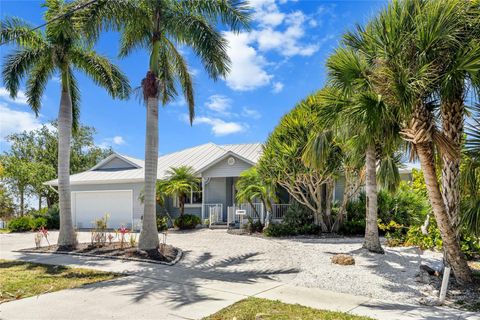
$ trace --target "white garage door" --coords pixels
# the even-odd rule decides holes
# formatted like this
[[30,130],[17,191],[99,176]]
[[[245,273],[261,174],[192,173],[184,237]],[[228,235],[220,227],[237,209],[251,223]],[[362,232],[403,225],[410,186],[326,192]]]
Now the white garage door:
[[108,228],[118,228],[122,225],[131,229],[133,212],[133,194],[132,190],[115,190],[113,191],[104,191],[72,192],[72,203],[74,219],[77,228],[90,228],[94,227],[94,221],[102,217],[106,214],[109,213]]

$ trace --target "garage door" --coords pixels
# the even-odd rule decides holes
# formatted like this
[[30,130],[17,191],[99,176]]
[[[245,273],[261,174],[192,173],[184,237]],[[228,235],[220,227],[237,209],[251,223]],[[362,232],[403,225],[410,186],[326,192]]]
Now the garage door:
[[94,225],[94,221],[102,217],[107,213],[109,214],[108,227],[111,228],[118,228],[122,225],[131,228],[132,223],[133,203],[133,194],[132,190],[116,190],[112,191],[72,192],[72,205],[75,224],[77,228],[92,228]]

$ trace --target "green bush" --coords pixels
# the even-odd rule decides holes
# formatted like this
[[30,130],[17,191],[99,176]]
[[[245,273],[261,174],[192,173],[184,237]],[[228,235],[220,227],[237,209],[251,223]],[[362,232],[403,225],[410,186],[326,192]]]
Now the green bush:
[[318,235],[321,231],[319,226],[313,224],[309,224],[301,226],[296,228],[290,225],[283,223],[277,223],[275,224],[273,223],[263,230],[265,236],[272,237],[280,237],[300,235]]
[[263,224],[258,220],[254,221],[251,217],[248,217],[248,221],[246,225],[244,226],[248,233],[262,232],[263,230]]
[[174,221],[174,226],[180,229],[193,229],[199,224],[201,224],[201,220],[198,216],[194,215],[185,214],[179,217],[177,217]]
[[35,219],[38,218],[42,218],[46,219],[46,223],[45,227],[50,230],[55,229],[59,229],[59,208],[57,203],[49,208],[43,208],[40,210],[34,210],[30,211],[30,215]]
[[30,216],[23,216],[21,217],[15,218],[9,221],[8,226],[9,229],[13,232],[21,232],[30,231],[32,228],[32,217]]
[[340,228],[339,233],[343,234],[344,235],[364,235],[365,233],[365,221],[364,219],[362,220],[357,220],[345,221]]
[[35,231],[43,227],[48,229],[47,224],[48,226],[48,223],[47,218],[43,217],[38,217],[36,218],[32,218],[30,224],[31,230],[33,230]]
[[156,222],[158,231],[166,231],[168,228],[168,217],[166,216],[157,216]]
[[283,221],[281,222],[294,228],[300,228],[306,225],[312,224],[314,220],[313,213],[311,210],[302,205],[297,202],[293,202],[288,208],[283,219]]

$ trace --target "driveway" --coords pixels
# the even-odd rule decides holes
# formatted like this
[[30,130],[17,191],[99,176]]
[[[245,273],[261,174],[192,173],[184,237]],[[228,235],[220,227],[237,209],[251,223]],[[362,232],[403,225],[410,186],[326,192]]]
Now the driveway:
[[[170,233],[166,242],[184,249],[184,257],[178,264],[172,267],[145,263],[56,255],[29,254],[12,252],[14,250],[34,246],[33,233],[0,235],[0,259],[20,259],[45,263],[78,266],[127,273],[126,277],[115,280],[20,300],[0,305],[0,319],[81,319],[94,318],[195,319],[201,318],[248,296],[258,296],[327,309],[345,311],[373,316],[383,319],[474,319],[475,315],[437,308],[423,308],[410,304],[418,290],[411,279],[418,269],[421,254],[412,249],[396,250],[387,249],[387,255],[380,257],[360,251],[361,239],[292,239],[276,240],[245,236],[231,235],[222,230],[199,230],[185,233]],[[346,267],[330,264],[331,255],[340,252],[355,252],[356,265]],[[79,235],[79,241],[89,241],[90,234],[82,231]],[[55,242],[57,233],[52,232],[50,241]]]

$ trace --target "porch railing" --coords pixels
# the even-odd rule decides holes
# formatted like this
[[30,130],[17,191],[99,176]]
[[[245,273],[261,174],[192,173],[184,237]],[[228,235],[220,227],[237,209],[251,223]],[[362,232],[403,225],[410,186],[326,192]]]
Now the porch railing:
[[204,204],[204,211],[208,217],[209,219],[209,227],[213,224],[220,223],[218,222],[223,222],[223,204],[219,203],[215,203],[217,204]]
[[[227,224],[229,227],[235,225],[243,225],[248,218],[255,220],[261,219],[260,220],[263,224],[267,218],[267,212],[263,204],[264,203],[253,203],[252,205],[247,203],[243,203],[235,206],[228,207],[227,218]],[[270,220],[281,220],[283,219],[290,204],[272,204],[272,212],[270,212]],[[241,215],[237,215],[237,210],[244,210],[245,214]]]
[[282,220],[290,204],[273,204],[272,206],[271,219],[274,220]]

